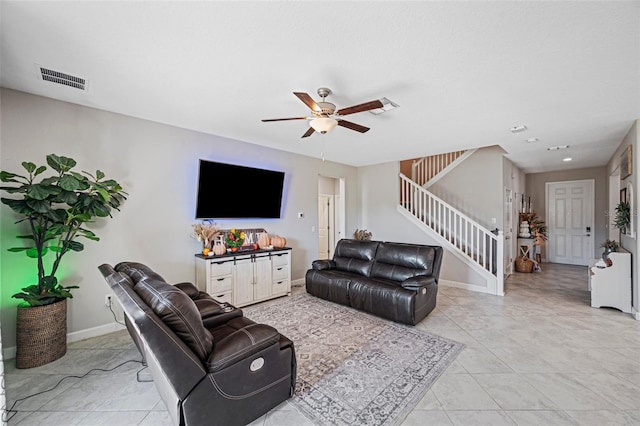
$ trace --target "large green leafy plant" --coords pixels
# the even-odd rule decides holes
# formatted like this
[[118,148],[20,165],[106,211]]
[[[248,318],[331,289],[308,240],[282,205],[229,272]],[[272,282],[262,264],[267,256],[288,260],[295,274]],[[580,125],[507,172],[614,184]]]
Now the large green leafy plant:
[[622,201],[616,206],[615,211],[614,226],[622,232],[624,233],[630,225],[630,203]]
[[[98,170],[93,174],[83,171],[79,173],[73,170],[77,162],[71,158],[51,154],[46,156],[46,162],[54,172],[54,176],[42,177],[42,173],[47,170],[47,166],[38,166],[31,162],[22,162],[22,167],[26,170],[27,176],[4,171],[0,171],[0,180],[10,185],[0,186],[6,193],[20,196],[16,198],[0,198],[0,200],[21,217],[16,223],[27,222],[30,230],[29,234],[16,237],[29,242],[20,247],[9,248],[10,252],[25,252],[27,256],[37,259],[38,283],[26,287],[12,297],[23,300],[32,306],[47,305],[66,298],[73,298],[70,290],[79,287],[59,285],[56,275],[63,256],[71,251],[80,252],[85,246],[77,239],[84,238],[98,242],[99,237],[84,226],[97,217],[111,217],[112,209],[118,210],[127,195],[119,183],[111,179],[105,179],[104,173]],[[49,268],[45,266],[44,258],[49,253],[55,255]]]

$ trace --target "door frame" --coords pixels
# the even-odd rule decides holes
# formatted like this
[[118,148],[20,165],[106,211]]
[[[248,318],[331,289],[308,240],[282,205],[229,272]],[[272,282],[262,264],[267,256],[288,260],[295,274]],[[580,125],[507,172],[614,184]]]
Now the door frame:
[[[334,194],[328,194],[318,191],[317,202],[319,204],[321,195],[332,195],[333,214],[331,215],[333,219],[331,224],[332,228],[330,235],[328,235],[329,245],[329,258],[333,257],[335,246],[340,239],[345,238],[345,230],[346,208],[345,202],[346,198],[345,194],[346,180],[344,177],[336,177],[324,175],[318,175],[318,182],[322,179],[329,179],[333,180]],[[316,247],[319,248],[319,240],[317,232],[316,235]],[[317,221],[317,225],[319,225],[320,218],[318,216]],[[319,211],[318,207],[315,211]]]
[[504,224],[504,247],[505,249],[503,254],[504,260],[504,277],[505,279],[513,273],[513,264],[514,242],[517,241],[513,239],[513,220],[515,212],[515,209],[513,201],[513,189],[505,186],[504,191],[504,209],[503,214],[504,216],[503,220]]
[[[595,254],[595,179],[578,179],[574,180],[545,182],[545,216],[547,227],[549,233],[548,238],[550,241],[552,236],[551,232],[550,219],[551,215],[549,199],[549,186],[555,184],[565,184],[581,182],[585,182],[589,184],[591,192],[591,217],[592,219],[591,230],[589,238],[591,250],[590,258],[594,258]],[[542,261],[549,261],[549,250],[550,244],[547,244],[547,250],[545,250],[545,259]]]

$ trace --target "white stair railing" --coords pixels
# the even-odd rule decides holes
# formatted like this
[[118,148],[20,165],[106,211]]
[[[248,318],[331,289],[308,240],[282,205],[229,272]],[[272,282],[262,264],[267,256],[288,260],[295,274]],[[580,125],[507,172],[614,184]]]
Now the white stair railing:
[[488,290],[491,294],[503,294],[504,266],[503,252],[504,244],[502,231],[495,233],[487,229],[404,175],[400,173],[401,191],[401,207],[439,236],[472,263],[477,269],[495,278],[495,288]]
[[457,159],[465,153],[464,149],[463,151],[458,151],[430,156],[422,158],[413,162],[412,165],[411,179],[421,185],[425,185],[430,180],[441,172]]

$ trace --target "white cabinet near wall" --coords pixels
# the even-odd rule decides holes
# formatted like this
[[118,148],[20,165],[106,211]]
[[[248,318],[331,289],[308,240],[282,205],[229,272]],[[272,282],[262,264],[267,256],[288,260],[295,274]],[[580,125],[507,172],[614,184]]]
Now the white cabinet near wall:
[[270,250],[260,250],[210,257],[196,255],[196,287],[200,290],[208,293],[216,300],[230,303],[236,307],[240,307],[270,299],[291,294],[291,275],[290,248]]
[[612,307],[626,313],[631,313],[631,294],[632,290],[631,281],[631,254],[627,252],[613,252],[608,255],[612,262],[612,266],[602,268],[595,266],[590,266],[589,279],[591,294],[591,307]]

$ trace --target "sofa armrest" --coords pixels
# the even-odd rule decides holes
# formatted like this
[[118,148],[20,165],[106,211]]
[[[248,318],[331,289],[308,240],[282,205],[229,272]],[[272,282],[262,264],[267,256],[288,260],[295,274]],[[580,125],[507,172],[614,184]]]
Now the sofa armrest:
[[405,280],[401,283],[402,287],[409,290],[420,291],[429,287],[433,286],[437,286],[437,282],[434,276],[418,276],[416,277],[412,277]]
[[334,261],[332,260],[326,260],[322,259],[324,260],[314,260],[312,263],[312,269],[317,270],[323,270],[334,269],[336,265]]
[[265,324],[251,324],[231,334],[218,342],[215,343],[213,350],[207,361],[208,372],[212,373],[223,369],[239,361],[250,357],[254,354],[272,345],[280,343],[280,335],[278,331],[272,327]]
[[[230,305],[218,308],[220,309],[216,311],[208,311],[200,310],[202,318],[203,324],[206,328],[210,330],[216,327],[226,323],[232,319],[243,316],[243,311]],[[196,306],[200,309],[199,303],[202,303],[196,300]]]

